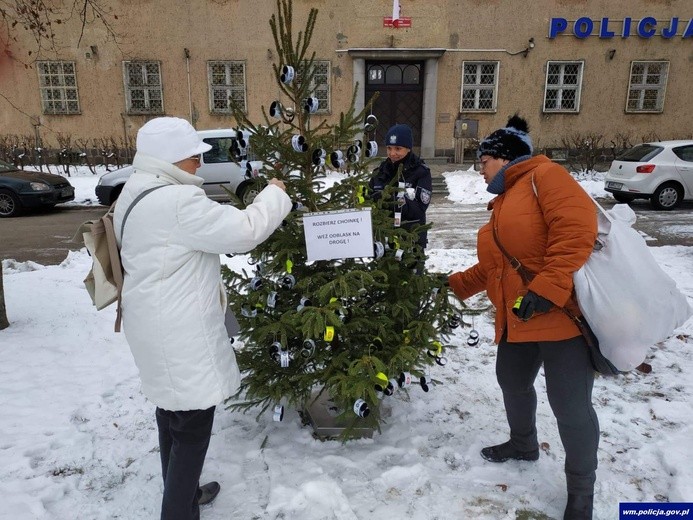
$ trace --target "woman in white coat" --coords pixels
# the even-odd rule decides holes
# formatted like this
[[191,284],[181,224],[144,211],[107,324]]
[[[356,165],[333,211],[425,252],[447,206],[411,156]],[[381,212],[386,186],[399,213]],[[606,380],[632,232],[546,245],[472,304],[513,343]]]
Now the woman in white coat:
[[[220,487],[215,481],[200,487],[199,480],[211,434],[215,406],[238,391],[240,375],[224,324],[226,298],[220,275],[220,254],[247,252],[268,238],[290,211],[291,203],[282,182],[274,179],[245,210],[212,202],[201,188],[202,180],[195,176],[201,154],[210,149],[186,120],[163,116],[149,121],[137,133],[137,151],[133,163],[135,171],[126,183],[116,205],[114,222],[125,272],[122,301],[124,331],[140,374],[143,394],[155,404],[164,484],[161,519],[199,519],[199,504],[210,502],[218,494]],[[133,207],[121,232],[123,218],[136,197],[145,191],[156,187]]]

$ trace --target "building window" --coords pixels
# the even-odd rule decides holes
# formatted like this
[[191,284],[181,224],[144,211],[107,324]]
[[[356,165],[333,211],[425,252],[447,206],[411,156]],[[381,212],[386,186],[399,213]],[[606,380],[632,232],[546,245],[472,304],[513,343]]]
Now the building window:
[[[314,70],[312,83],[309,88],[310,95],[317,97],[319,103],[317,113],[330,113],[330,73],[331,65],[330,61],[324,60],[315,60],[313,63],[313,70]],[[301,74],[298,70],[296,81],[300,81]]]
[[208,77],[209,89],[210,111],[213,113],[218,113],[227,114],[231,113],[231,100],[245,113],[247,112],[246,105],[246,92],[245,63],[241,61],[208,61]]
[[160,62],[156,61],[138,61],[136,62],[124,62],[124,81],[126,93],[126,109],[128,114],[163,114],[163,95],[160,68]]
[[76,80],[75,63],[68,61],[39,61],[37,64],[42,104],[44,114],[79,114],[80,110],[77,85]]
[[543,112],[579,112],[582,77],[584,62],[565,62],[549,61],[547,69]]
[[648,61],[635,61],[631,63],[630,78],[626,111],[629,112],[662,112],[668,75],[668,62],[658,61],[646,62]]
[[496,107],[498,76],[498,62],[463,62],[462,88],[461,111],[495,111]]

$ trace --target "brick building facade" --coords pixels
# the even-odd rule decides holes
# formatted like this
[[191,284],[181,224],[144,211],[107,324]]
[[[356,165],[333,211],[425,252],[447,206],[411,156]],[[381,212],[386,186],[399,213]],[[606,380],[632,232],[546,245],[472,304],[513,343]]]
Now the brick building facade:
[[[374,111],[381,121],[381,137],[392,122],[407,122],[414,128],[415,146],[425,158],[452,156],[460,142],[454,136],[481,137],[504,124],[508,116],[518,111],[529,121],[537,148],[561,147],[561,138],[570,134],[601,135],[605,142],[630,140],[633,144],[651,138],[688,138],[692,136],[693,11],[688,0],[635,0],[628,2],[585,0],[538,0],[530,3],[511,0],[401,0],[399,27],[385,27],[394,7],[392,0],[293,0],[294,32],[301,30],[311,6],[320,10],[311,46],[316,54],[315,93],[321,104],[316,120],[335,118],[348,107],[355,88],[357,104],[362,107],[374,92],[380,92]],[[131,139],[146,119],[163,114],[188,118],[199,130],[235,125],[228,108],[229,96],[244,105],[251,119],[262,122],[261,107],[283,98],[271,66],[278,61],[268,21],[277,8],[274,0],[106,0],[117,19],[111,20],[118,41],[111,40],[101,24],[88,25],[81,38],[77,19],[59,26],[60,52],[43,53],[26,68],[30,40],[11,43],[0,65],[0,133],[39,136],[47,146],[55,145],[57,134],[69,134],[77,138],[113,137]]]

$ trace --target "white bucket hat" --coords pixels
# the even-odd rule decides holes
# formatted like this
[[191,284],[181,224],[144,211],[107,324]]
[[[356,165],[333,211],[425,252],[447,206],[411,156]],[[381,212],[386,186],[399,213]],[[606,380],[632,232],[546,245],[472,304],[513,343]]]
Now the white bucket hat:
[[211,146],[201,140],[193,126],[184,119],[172,117],[160,117],[151,120],[141,127],[137,135],[136,145],[137,151],[169,163],[175,163],[189,157],[209,151]]

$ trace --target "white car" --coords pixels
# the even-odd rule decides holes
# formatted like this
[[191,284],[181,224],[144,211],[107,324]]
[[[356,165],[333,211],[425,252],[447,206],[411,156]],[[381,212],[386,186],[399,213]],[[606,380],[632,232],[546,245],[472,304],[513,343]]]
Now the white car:
[[629,202],[635,199],[649,199],[653,208],[660,210],[672,210],[684,200],[693,200],[693,140],[674,140],[640,144],[626,151],[614,160],[605,178],[605,190],[611,193],[618,202]]
[[[244,167],[235,162],[232,151],[236,136],[236,129],[217,129],[215,130],[203,130],[197,132],[203,141],[211,145],[212,149],[202,155],[201,163],[196,175],[204,179],[203,188],[209,198],[221,202],[229,201],[229,197],[224,187],[236,194],[246,205],[250,204],[265,185],[264,179],[261,173],[262,165],[261,161],[248,160],[243,162]],[[104,205],[111,205],[118,197],[125,183],[133,171],[132,165],[102,175],[95,189],[96,195],[100,203]],[[248,159],[253,159],[251,154]]]

